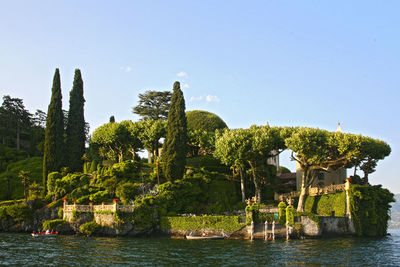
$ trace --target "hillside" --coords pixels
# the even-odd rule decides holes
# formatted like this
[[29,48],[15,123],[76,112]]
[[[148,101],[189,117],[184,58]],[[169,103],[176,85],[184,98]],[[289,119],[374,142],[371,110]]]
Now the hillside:
[[392,203],[391,214],[391,219],[389,222],[389,228],[400,228],[400,194],[396,194],[395,196],[396,202]]

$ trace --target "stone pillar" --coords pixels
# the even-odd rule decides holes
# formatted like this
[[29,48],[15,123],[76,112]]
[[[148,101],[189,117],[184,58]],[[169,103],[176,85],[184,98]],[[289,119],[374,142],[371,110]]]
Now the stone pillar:
[[251,224],[251,230],[250,228],[251,234],[251,238],[249,239],[254,240],[254,221],[252,221]]
[[289,240],[289,221],[287,221],[286,224],[286,240]]
[[268,222],[266,219],[265,223],[264,232],[264,239],[267,240],[268,240]]
[[350,219],[352,219],[351,215],[350,204],[350,197],[349,192],[350,188],[351,178],[347,178],[346,181],[345,185],[346,199],[346,216]]
[[275,221],[273,221],[272,224],[272,240],[275,240],[275,232],[274,234],[275,228]]

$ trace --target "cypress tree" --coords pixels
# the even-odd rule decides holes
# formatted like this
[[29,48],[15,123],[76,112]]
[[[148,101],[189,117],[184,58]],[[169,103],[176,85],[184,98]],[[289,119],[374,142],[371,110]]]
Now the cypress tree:
[[48,109],[46,122],[45,137],[44,147],[43,168],[43,184],[46,193],[47,189],[47,177],[48,173],[55,171],[59,171],[63,164],[64,150],[64,128],[62,106],[62,100],[61,85],[60,78],[59,69],[57,68],[54,75],[51,99]]
[[185,102],[182,90],[181,91],[179,82],[175,82],[173,88],[173,92],[171,100],[170,109],[168,114],[167,133],[163,148],[162,155],[164,164],[163,165],[164,174],[169,181],[172,181],[178,179],[182,179],[184,173],[186,161],[187,126],[185,111]]
[[69,108],[66,132],[66,141],[67,163],[69,170],[75,172],[82,171],[83,163],[82,157],[85,152],[85,143],[86,139],[85,134],[84,106],[85,100],[83,96],[83,83],[80,70],[76,68],[74,78],[73,87],[70,93]]

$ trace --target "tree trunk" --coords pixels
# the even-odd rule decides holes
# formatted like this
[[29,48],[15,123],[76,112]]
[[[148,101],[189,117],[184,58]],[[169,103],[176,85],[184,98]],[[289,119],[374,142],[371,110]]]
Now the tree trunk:
[[250,164],[253,176],[253,180],[255,188],[255,195],[257,199],[257,203],[261,203],[261,192],[256,175],[255,171],[255,167],[249,160],[249,164]]
[[302,183],[301,188],[298,205],[297,210],[298,212],[302,212],[304,211],[304,207],[305,197],[307,193],[307,189],[308,187],[306,181],[308,174],[308,169],[304,170],[303,169],[302,178]]
[[245,197],[245,188],[244,179],[243,170],[240,166],[239,170],[241,182],[241,188],[242,202],[245,202],[246,198]]

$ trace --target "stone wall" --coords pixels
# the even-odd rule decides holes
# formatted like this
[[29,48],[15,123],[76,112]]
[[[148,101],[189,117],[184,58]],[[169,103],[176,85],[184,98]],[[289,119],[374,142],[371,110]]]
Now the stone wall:
[[77,204],[69,205],[64,201],[63,210],[63,219],[69,222],[73,221],[73,212],[84,213],[93,213],[95,221],[99,224],[103,225],[108,224],[106,225],[111,225],[115,223],[113,213],[118,211],[125,212],[132,212],[136,209],[134,205],[118,205],[117,203],[110,205],[79,205]]
[[355,235],[356,233],[354,226],[353,221],[347,217],[331,217],[319,216],[319,220],[320,220],[319,224],[305,216],[301,216],[301,221],[303,228],[303,233],[307,236],[313,237],[330,236],[338,236],[351,235]]

